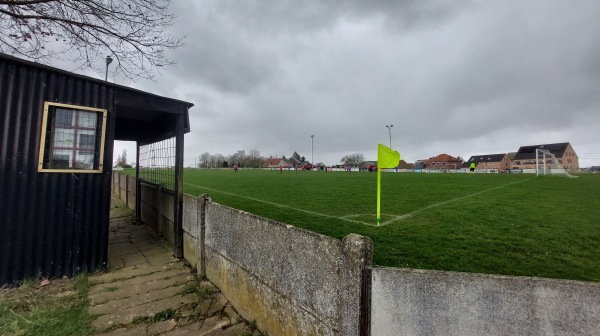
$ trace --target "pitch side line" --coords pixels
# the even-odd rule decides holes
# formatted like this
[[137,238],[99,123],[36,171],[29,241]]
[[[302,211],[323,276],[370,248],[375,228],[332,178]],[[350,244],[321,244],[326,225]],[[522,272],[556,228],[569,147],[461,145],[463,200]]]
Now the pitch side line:
[[371,225],[365,222],[364,222],[336,216],[324,214],[308,210],[297,208],[290,206],[276,203],[255,198],[224,191],[206,187],[189,183],[184,182],[184,184],[201,188],[232,196],[239,197],[259,202],[271,205],[278,207],[291,209],[297,211],[328,218],[336,219],[349,222],[354,223],[365,225]]
[[524,180],[512,182],[507,184],[481,191],[471,194],[452,199],[444,201],[416,210],[404,215],[398,216],[400,218],[393,219],[381,224],[381,226],[388,225],[406,218],[408,218],[420,212],[442,205],[452,202],[478,195],[494,190],[502,188],[513,184],[525,182],[537,177],[535,176]]

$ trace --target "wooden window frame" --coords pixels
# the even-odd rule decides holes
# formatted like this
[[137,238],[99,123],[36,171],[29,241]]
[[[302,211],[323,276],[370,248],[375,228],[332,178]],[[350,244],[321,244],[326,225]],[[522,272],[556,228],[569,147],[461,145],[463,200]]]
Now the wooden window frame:
[[[84,106],[49,102],[45,102],[44,107],[40,145],[38,167],[38,172],[55,173],[102,173],[103,171],[104,148],[106,132],[107,110],[103,109]],[[48,129],[49,111],[51,107],[66,108],[66,109],[77,110],[102,114],[102,124],[100,128],[100,147],[98,161],[98,169],[82,169],[70,168],[66,169],[62,168],[60,169],[44,168],[45,147]]]

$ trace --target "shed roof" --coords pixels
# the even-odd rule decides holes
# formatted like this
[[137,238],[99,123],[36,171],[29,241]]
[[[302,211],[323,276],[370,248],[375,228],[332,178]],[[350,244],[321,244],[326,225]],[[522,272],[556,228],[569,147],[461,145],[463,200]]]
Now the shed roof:
[[159,141],[175,136],[174,117],[181,114],[185,114],[184,132],[188,133],[190,129],[189,116],[188,111],[194,104],[180,100],[164,97],[125,86],[78,74],[54,67],[22,59],[6,54],[0,53],[0,59],[48,71],[50,74],[54,73],[95,83],[106,86],[113,90],[115,111],[108,111],[116,113],[115,136],[114,140],[138,141],[143,144]]

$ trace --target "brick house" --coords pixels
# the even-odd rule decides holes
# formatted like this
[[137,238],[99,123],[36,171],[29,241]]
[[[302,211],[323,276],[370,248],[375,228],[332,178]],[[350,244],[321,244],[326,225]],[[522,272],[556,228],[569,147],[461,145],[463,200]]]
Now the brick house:
[[422,164],[422,169],[457,169],[462,166],[463,160],[459,157],[454,157],[450,155],[443,153],[425,160],[419,160]]
[[280,166],[284,168],[291,167],[292,165],[285,157],[279,158],[269,158],[265,160],[261,167],[262,168],[279,168]]
[[536,169],[536,149],[542,149],[547,150],[555,156],[560,164],[567,170],[579,170],[579,163],[577,155],[570,143],[566,142],[564,143],[546,144],[527,146],[521,146],[511,162],[510,168],[523,169]]
[[500,154],[493,154],[475,155],[470,157],[467,161],[462,164],[461,168],[470,168],[471,163],[475,162],[477,170],[486,169],[497,169],[502,172],[510,169],[511,160],[507,153],[502,153]]
[[415,167],[416,166],[412,163],[407,163],[405,160],[401,159],[398,166],[399,169],[414,169]]

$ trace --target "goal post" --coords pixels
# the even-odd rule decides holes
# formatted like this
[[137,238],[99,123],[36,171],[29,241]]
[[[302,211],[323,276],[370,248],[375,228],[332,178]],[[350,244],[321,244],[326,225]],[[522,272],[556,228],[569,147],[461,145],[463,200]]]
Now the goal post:
[[536,175],[558,174],[573,178],[577,177],[570,174],[562,165],[558,160],[554,154],[547,150],[536,148],[536,156],[535,160],[536,168]]

